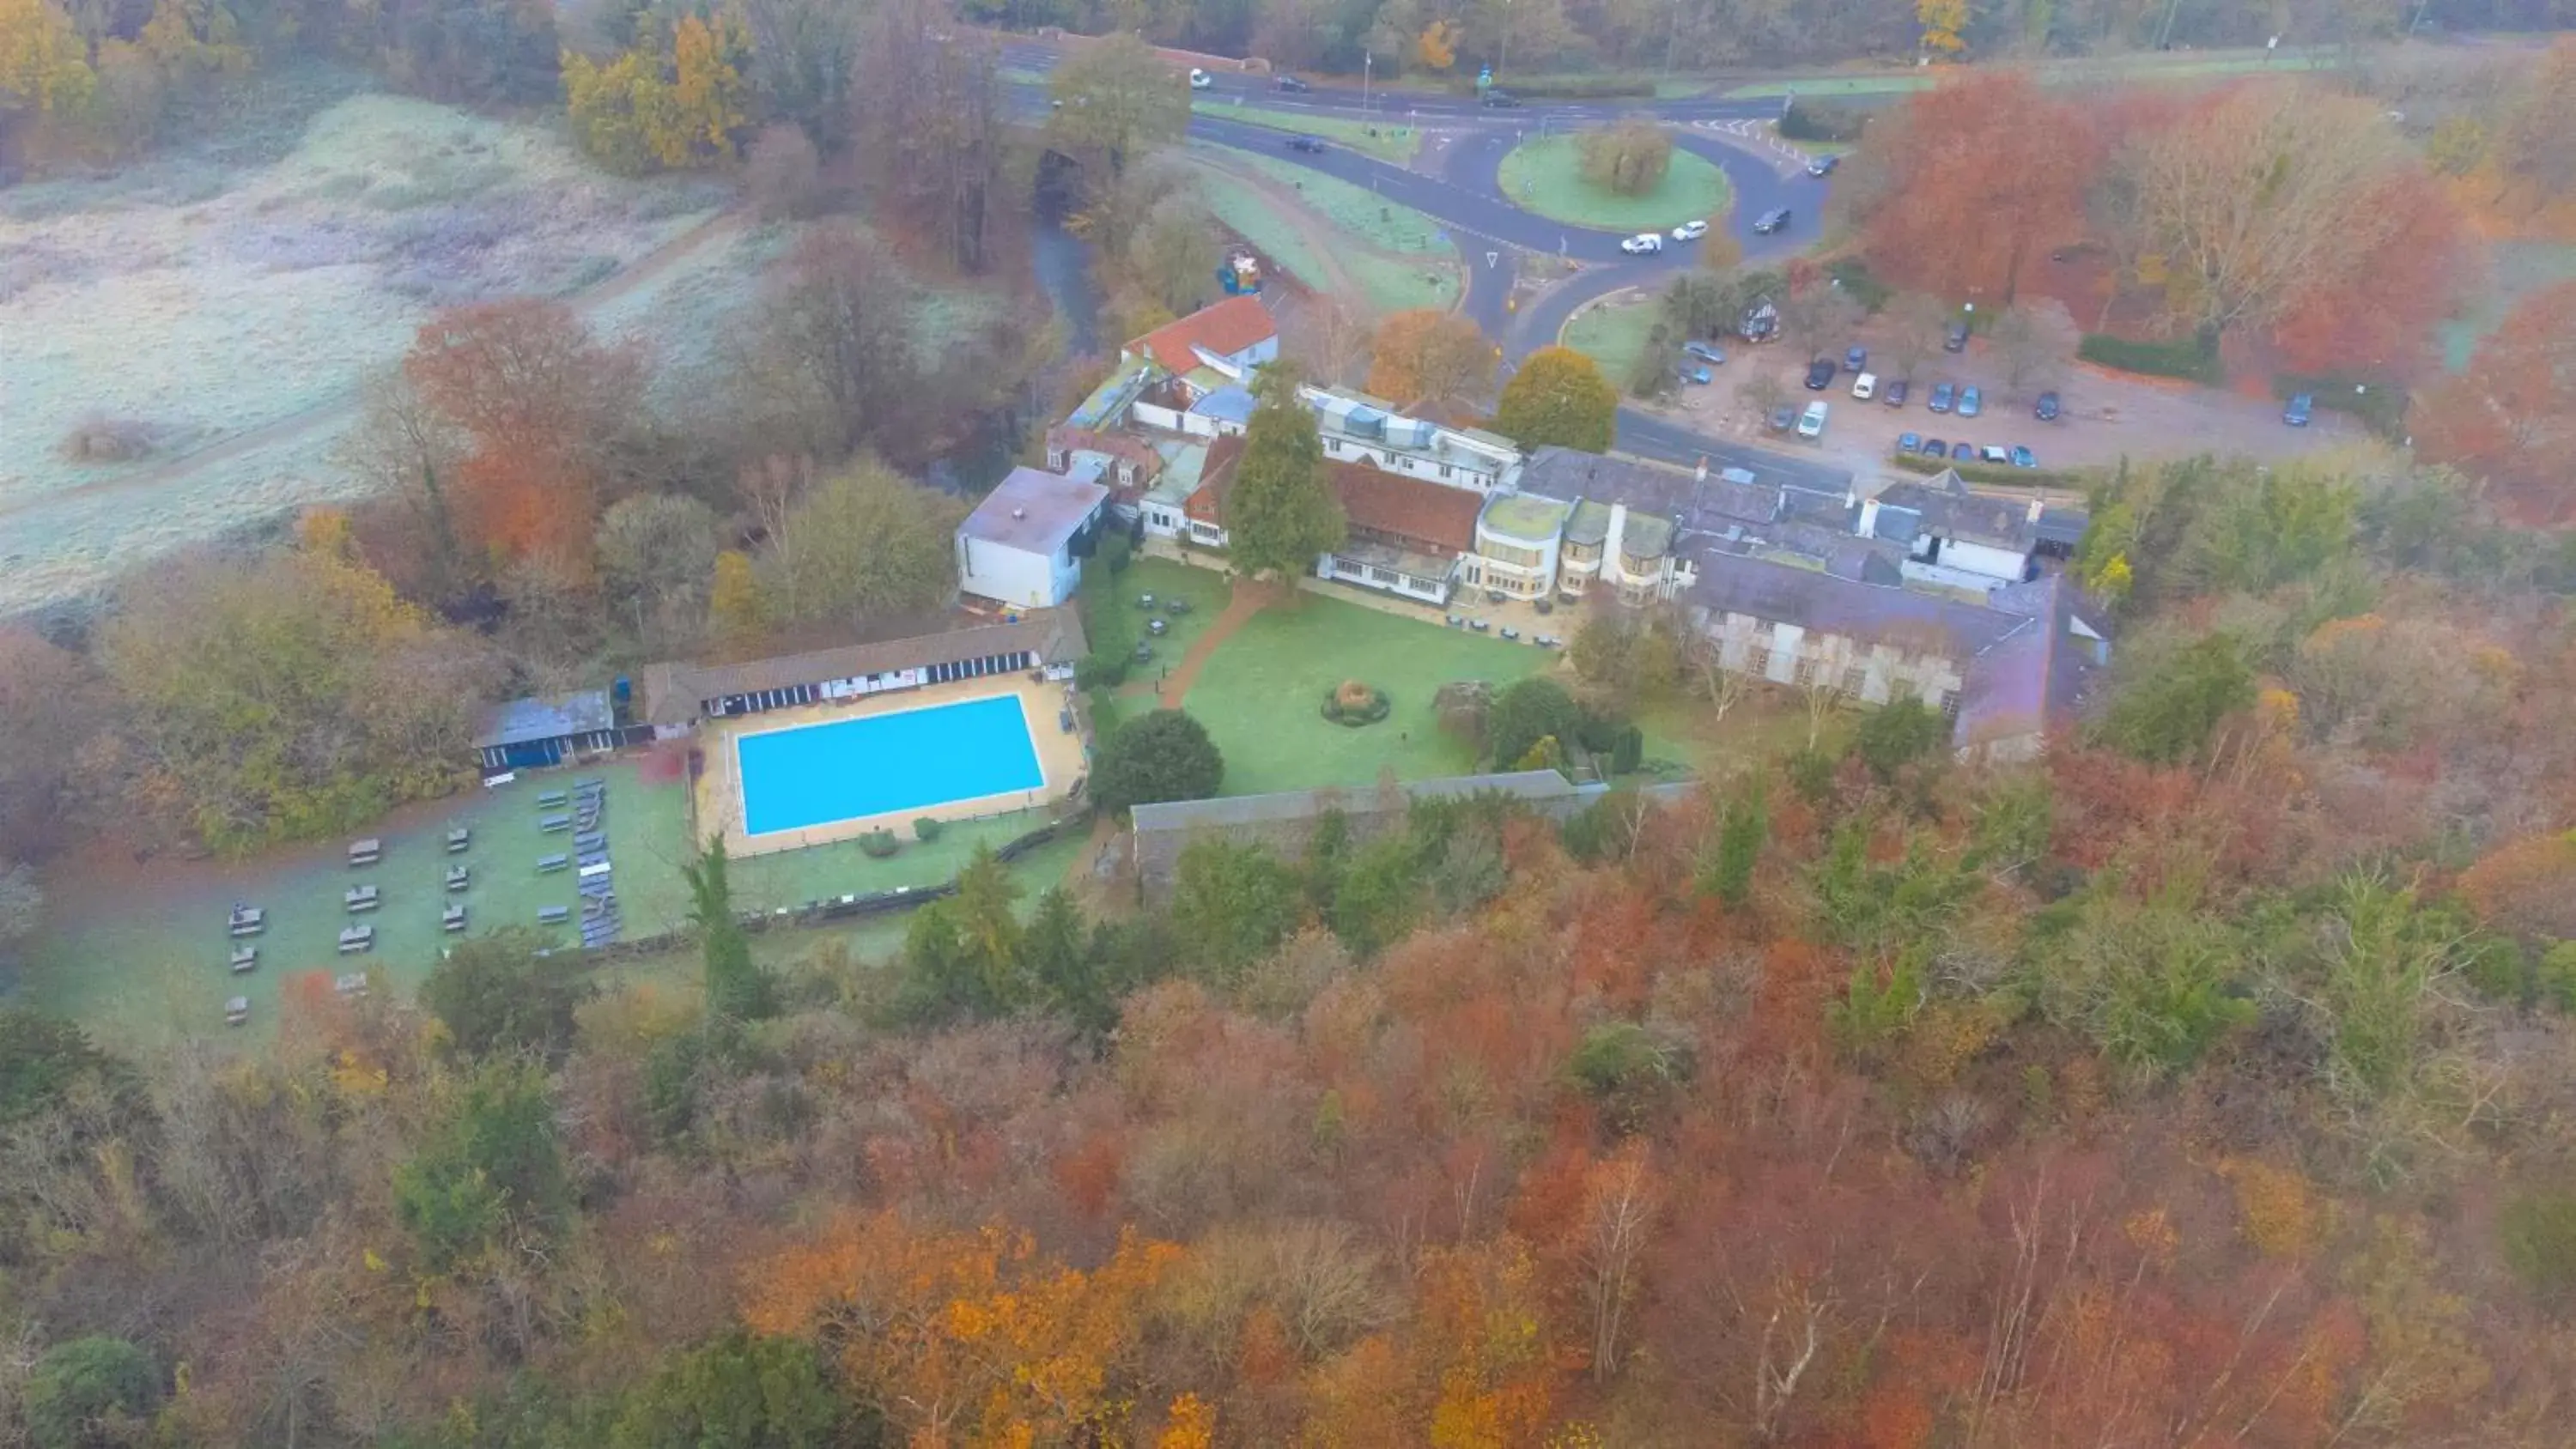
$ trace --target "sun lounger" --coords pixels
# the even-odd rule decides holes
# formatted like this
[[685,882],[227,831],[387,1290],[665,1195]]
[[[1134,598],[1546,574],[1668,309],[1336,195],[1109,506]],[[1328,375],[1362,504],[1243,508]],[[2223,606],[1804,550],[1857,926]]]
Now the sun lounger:
[[445,907],[442,914],[442,930],[448,932],[464,932],[467,928],[467,908],[461,904],[452,904]]
[[605,851],[585,851],[578,854],[578,863],[585,869],[593,868],[607,863],[608,857]]
[[445,846],[448,853],[462,853],[470,848],[471,832],[469,827],[458,827],[447,831]]
[[347,849],[348,864],[353,867],[373,865],[380,861],[382,853],[382,841],[378,838],[366,838],[352,842]]
[[595,878],[594,880],[582,882],[578,888],[584,897],[593,899],[613,898],[614,890],[611,882],[603,878]]
[[575,835],[575,844],[577,849],[595,849],[605,846],[604,832],[592,831]]
[[352,926],[343,929],[338,936],[338,951],[342,954],[357,954],[371,951],[374,940],[374,928],[370,926]]
[[570,916],[570,908],[562,906],[543,906],[538,910],[538,923],[543,924],[558,924],[567,921]]
[[230,956],[230,970],[237,974],[255,969],[258,958],[258,946],[245,944],[233,947]]
[[240,1026],[246,1023],[250,1014],[250,1003],[248,997],[236,996],[227,1000],[224,1009],[224,1019],[227,1025]]
[[539,858],[536,868],[541,873],[548,873],[567,869],[571,863],[571,856],[563,854],[551,854]]
[[459,892],[468,889],[470,885],[470,868],[462,864],[449,867],[445,877],[445,889],[451,892]]
[[561,806],[567,802],[568,797],[565,791],[558,789],[542,792],[538,795],[536,803],[541,809]]
[[540,817],[539,824],[541,832],[551,833],[567,831],[572,827],[571,817],[563,814],[548,814]]
[[230,936],[239,937],[257,934],[264,930],[265,919],[263,908],[237,904],[230,911],[228,927]]
[[371,885],[349,888],[344,894],[344,905],[349,912],[356,913],[378,909],[381,904],[381,888]]
[[598,791],[604,789],[604,780],[599,777],[585,777],[574,780],[574,788],[580,790]]

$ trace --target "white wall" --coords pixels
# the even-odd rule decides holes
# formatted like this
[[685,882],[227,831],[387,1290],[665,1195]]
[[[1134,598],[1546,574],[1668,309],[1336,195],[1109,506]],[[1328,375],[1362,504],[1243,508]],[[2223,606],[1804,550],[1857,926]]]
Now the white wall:
[[2005,582],[2018,582],[2023,578],[2028,562],[2027,554],[1986,545],[1955,540],[1944,540],[1939,550],[1938,565],[1954,569],[1964,570]]
[[1449,592],[1447,580],[1428,580],[1394,570],[1381,569],[1376,572],[1382,577],[1371,577],[1367,566],[1327,553],[1319,557],[1316,571],[1321,577],[1343,581],[1382,592],[1392,593],[1433,603],[1446,603]]
[[1054,607],[1071,597],[1081,578],[1079,562],[1060,552],[1051,556],[972,538],[961,532],[957,537],[960,589],[964,593],[1019,607]]

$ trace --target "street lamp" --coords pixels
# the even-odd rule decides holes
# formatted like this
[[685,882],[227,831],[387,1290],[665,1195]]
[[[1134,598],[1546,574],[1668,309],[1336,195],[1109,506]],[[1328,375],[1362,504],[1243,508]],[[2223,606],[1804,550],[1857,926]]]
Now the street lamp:
[[1509,38],[1510,34],[1512,9],[1511,0],[1504,0],[1503,19],[1498,55],[1495,67],[1496,76],[1502,75],[1507,68]]
[[1364,48],[1363,55],[1364,62],[1363,79],[1363,113],[1367,113],[1369,109],[1369,95],[1370,81],[1373,68],[1373,52]]

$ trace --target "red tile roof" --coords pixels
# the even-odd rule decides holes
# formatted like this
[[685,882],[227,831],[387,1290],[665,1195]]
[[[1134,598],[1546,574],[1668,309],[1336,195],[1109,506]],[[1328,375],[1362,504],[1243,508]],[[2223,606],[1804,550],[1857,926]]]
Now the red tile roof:
[[1194,347],[1216,356],[1231,356],[1277,334],[1275,321],[1257,296],[1248,295],[1230,298],[1182,318],[1129,343],[1128,350],[1147,353],[1164,368],[1178,375],[1202,366]]
[[1474,550],[1475,526],[1484,499],[1475,492],[1388,472],[1369,464],[1328,463],[1330,483],[1342,502],[1354,538],[1380,537],[1419,551],[1461,554]]
[[1231,490],[1244,445],[1243,436],[1229,434],[1218,438],[1211,443],[1201,469],[1201,485],[1184,501],[1184,514],[1191,519],[1215,525],[1222,523],[1224,501]]

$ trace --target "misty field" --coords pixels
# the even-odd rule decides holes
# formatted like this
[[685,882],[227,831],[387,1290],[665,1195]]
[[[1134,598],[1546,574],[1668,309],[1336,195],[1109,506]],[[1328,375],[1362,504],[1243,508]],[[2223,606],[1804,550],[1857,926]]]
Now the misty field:
[[[624,303],[605,327],[669,325],[669,315],[636,294],[681,287],[703,315],[709,288],[739,286],[744,239],[708,224],[726,193],[703,181],[628,182],[596,173],[550,130],[502,123],[415,99],[357,93],[311,112],[282,143],[246,158],[211,146],[99,178],[23,184],[0,193],[0,413],[0,613],[46,603],[92,588],[124,563],[346,492],[329,458],[362,379],[400,357],[418,324],[438,306],[513,293]],[[701,267],[729,273],[719,285],[691,275]]]

